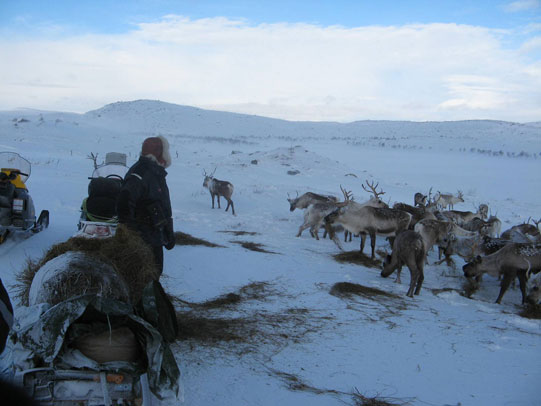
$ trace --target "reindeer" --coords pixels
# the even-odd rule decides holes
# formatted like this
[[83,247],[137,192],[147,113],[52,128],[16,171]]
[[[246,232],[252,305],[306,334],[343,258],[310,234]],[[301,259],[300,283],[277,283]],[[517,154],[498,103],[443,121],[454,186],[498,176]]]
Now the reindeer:
[[499,250],[509,243],[509,241],[484,235],[470,236],[458,236],[451,232],[443,238],[438,245],[443,251],[447,259],[449,259],[451,255],[457,255],[468,261],[472,261],[477,255],[489,255]]
[[400,273],[403,265],[407,265],[410,271],[410,284],[407,296],[412,297],[419,294],[424,278],[424,265],[426,254],[423,240],[420,234],[414,231],[407,230],[398,234],[394,241],[391,255],[387,255],[384,263],[384,267],[381,273],[381,277],[387,277],[397,269],[397,282],[400,283]]
[[409,213],[413,216],[409,228],[412,230],[415,224],[424,219],[436,219],[435,215],[430,211],[427,210],[425,206],[416,207],[403,203],[398,202],[393,205],[393,209],[401,210]]
[[514,242],[528,243],[532,242],[534,243],[541,242],[541,234],[537,226],[532,225],[528,223],[524,223],[512,227],[501,234],[501,238],[513,241]]
[[322,203],[337,202],[338,200],[335,196],[327,195],[322,195],[310,192],[307,192],[300,196],[299,196],[297,191],[297,196],[291,199],[288,193],[288,199],[287,199],[290,204],[290,210],[291,212],[297,209],[305,209],[312,204],[318,203]]
[[[318,232],[326,216],[336,209],[336,198],[332,196],[325,203],[325,201],[314,203],[308,206],[304,215],[304,222],[299,228],[297,237],[301,236],[302,231],[307,228],[310,228],[310,232],[312,236],[319,240]],[[340,187],[344,197],[351,201],[356,207],[370,206],[377,207],[386,207],[386,204],[378,198],[371,198],[367,201],[363,203],[358,203],[353,201],[351,195],[351,191],[346,191],[341,185]],[[348,231],[346,229],[345,234],[345,242],[347,239],[347,235]],[[326,229],[323,238],[325,238],[327,233]],[[336,228],[332,230],[336,232]]]
[[541,273],[539,273],[530,279],[530,275],[528,275],[527,289],[527,293],[526,302],[533,305],[537,305],[541,300]]
[[482,219],[483,220],[487,218],[488,210],[488,206],[485,204],[481,204],[478,208],[477,212],[474,213],[470,211],[458,211],[454,210],[444,211],[440,213],[447,219],[459,225],[461,225],[467,222],[471,221],[476,218]]
[[521,243],[509,243],[495,253],[483,257],[478,256],[472,261],[463,266],[464,275],[468,278],[477,277],[485,273],[489,274],[496,277],[503,275],[500,292],[496,301],[499,305],[510,283],[518,276],[522,297],[522,305],[526,302],[526,294],[527,274],[530,272],[539,272],[541,269],[541,244]]
[[440,208],[445,209],[446,209],[448,205],[452,210],[455,204],[460,202],[464,202],[463,195],[462,191],[459,190],[457,196],[455,196],[451,194],[443,194],[438,191],[435,197],[434,196],[434,201]]
[[407,229],[411,220],[411,214],[398,210],[387,208],[379,208],[366,205],[360,207],[352,202],[349,196],[344,193],[344,201],[336,204],[337,209],[325,217],[325,226],[330,237],[341,250],[340,242],[336,239],[332,224],[337,223],[341,224],[345,229],[353,234],[361,234],[360,252],[363,252],[367,233],[371,237],[371,258],[375,257],[375,248],[376,234],[393,237],[398,233]]
[[214,210],[214,201],[215,195],[217,198],[218,208],[220,208],[220,196],[222,196],[226,199],[228,203],[225,211],[227,211],[231,206],[232,210],[232,214],[235,215],[234,205],[231,199],[234,190],[234,186],[230,182],[226,181],[219,180],[214,178],[215,169],[209,176],[204,170],[204,179],[203,186],[207,188],[211,194],[212,202],[212,207]]
[[425,207],[427,203],[427,196],[419,192],[416,192],[414,196],[414,206],[417,207]]

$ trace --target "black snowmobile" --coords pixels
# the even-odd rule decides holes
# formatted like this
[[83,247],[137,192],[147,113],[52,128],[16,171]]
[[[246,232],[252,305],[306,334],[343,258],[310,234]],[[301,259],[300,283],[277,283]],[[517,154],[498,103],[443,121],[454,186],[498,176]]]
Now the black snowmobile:
[[126,154],[110,152],[106,154],[105,163],[96,167],[92,174],[88,188],[88,197],[84,199],[81,208],[81,214],[78,225],[78,231],[77,235],[81,236],[102,238],[114,236],[118,222],[116,211],[116,200],[120,191],[123,178],[129,169],[126,165]]
[[14,231],[30,231],[36,233],[47,227],[49,223],[49,212],[43,209],[36,221],[34,204],[32,199],[25,184],[31,173],[31,163],[16,153],[10,152],[0,152],[0,244],[3,243],[9,234]]

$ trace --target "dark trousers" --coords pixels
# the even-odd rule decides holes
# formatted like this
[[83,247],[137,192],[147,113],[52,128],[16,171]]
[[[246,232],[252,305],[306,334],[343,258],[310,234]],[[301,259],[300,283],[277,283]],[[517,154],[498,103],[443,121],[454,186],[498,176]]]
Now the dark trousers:
[[152,251],[154,256],[154,261],[156,268],[158,271],[158,277],[159,275],[160,277],[163,272],[163,246],[159,245],[161,246],[151,246]]

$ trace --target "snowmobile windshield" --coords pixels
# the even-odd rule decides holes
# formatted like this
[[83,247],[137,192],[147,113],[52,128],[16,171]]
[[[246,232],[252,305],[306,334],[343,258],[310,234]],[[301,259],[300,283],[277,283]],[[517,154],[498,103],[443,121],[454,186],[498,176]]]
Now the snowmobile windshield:
[[105,177],[117,177],[123,179],[129,168],[126,166],[119,164],[115,164],[107,164],[100,166],[94,170],[93,175],[92,173],[92,178]]
[[15,171],[19,172],[22,182],[25,182],[29,177],[31,173],[31,166],[30,162],[18,154],[13,152],[0,152],[0,169],[3,171],[7,170],[12,172]]

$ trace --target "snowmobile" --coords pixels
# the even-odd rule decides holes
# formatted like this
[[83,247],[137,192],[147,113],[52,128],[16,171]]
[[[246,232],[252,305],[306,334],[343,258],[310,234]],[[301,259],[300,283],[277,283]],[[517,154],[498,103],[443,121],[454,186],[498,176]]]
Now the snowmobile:
[[78,225],[78,236],[104,238],[114,236],[118,222],[116,211],[116,200],[120,191],[122,181],[129,168],[126,165],[126,154],[110,152],[106,154],[105,163],[95,167],[91,177],[89,177],[90,181],[88,188],[88,197],[84,199],[81,208],[81,214]]
[[31,163],[16,153],[10,152],[0,152],[0,244],[4,242],[9,234],[13,231],[30,231],[36,233],[41,231],[49,226],[49,212],[43,209],[36,221],[34,204],[32,199],[25,184],[31,173]]

